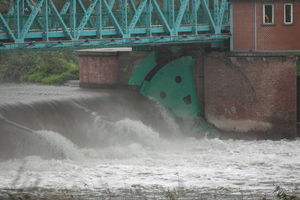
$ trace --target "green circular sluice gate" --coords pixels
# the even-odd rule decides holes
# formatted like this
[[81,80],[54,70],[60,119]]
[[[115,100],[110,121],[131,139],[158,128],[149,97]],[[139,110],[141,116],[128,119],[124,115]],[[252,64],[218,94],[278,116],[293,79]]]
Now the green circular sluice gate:
[[190,56],[181,57],[170,62],[162,67],[155,69],[157,66],[155,55],[154,52],[144,58],[140,63],[135,69],[129,82],[130,85],[140,85],[140,93],[158,102],[168,109],[169,112],[175,117],[179,117],[184,119],[191,118],[199,118],[201,115],[201,110],[199,105],[199,101],[197,96],[195,82],[193,74],[193,66],[195,63],[195,59]]

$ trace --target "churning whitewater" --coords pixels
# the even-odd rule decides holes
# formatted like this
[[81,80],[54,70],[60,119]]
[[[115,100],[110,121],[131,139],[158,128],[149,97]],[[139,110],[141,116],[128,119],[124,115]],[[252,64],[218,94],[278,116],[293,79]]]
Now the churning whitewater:
[[0,87],[0,199],[9,199],[9,194],[24,192],[33,195],[47,196],[62,193],[80,197],[80,199],[97,199],[101,197],[118,198],[126,196],[130,199],[134,198],[161,199],[169,198],[172,193],[180,199],[191,199],[208,197],[212,199],[236,199],[268,196],[272,195],[275,187],[280,186],[296,193],[300,194],[300,140],[262,141],[224,140],[213,138],[201,137],[210,133],[198,133],[200,136],[192,136],[186,127],[183,132],[161,107],[133,92],[125,91],[89,91],[76,88],[28,85],[5,84]]

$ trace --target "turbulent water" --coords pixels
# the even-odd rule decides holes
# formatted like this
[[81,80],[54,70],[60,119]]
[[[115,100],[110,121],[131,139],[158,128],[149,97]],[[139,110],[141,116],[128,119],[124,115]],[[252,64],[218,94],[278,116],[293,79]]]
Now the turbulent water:
[[[77,88],[28,85],[2,84],[0,90],[0,199],[12,199],[20,196],[55,199],[174,199],[258,199],[264,196],[272,196],[275,186],[280,186],[292,194],[300,194],[300,140],[288,141],[254,141],[209,139],[205,137],[191,136],[188,129],[182,132],[165,110],[135,93],[128,91],[82,90]],[[212,134],[198,132],[199,136]]]

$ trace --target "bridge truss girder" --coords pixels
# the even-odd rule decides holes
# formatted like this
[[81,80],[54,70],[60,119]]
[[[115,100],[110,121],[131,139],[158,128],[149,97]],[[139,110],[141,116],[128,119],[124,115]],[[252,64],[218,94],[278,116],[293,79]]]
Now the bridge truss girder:
[[9,11],[5,14],[0,12],[0,51],[19,50],[42,49],[103,47],[153,45],[202,42],[209,42],[222,41],[229,38],[229,12],[227,0],[141,0],[137,4],[135,0],[93,0],[88,3],[78,0],[65,0],[63,5],[59,7],[51,0],[14,0]]

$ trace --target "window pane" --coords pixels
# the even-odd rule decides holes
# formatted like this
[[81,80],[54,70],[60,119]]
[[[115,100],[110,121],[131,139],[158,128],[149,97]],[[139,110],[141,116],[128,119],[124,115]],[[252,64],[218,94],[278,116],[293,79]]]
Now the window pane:
[[292,23],[292,6],[290,5],[285,5],[285,23]]
[[273,9],[272,5],[265,5],[265,15],[264,20],[265,18],[265,23],[273,23]]

